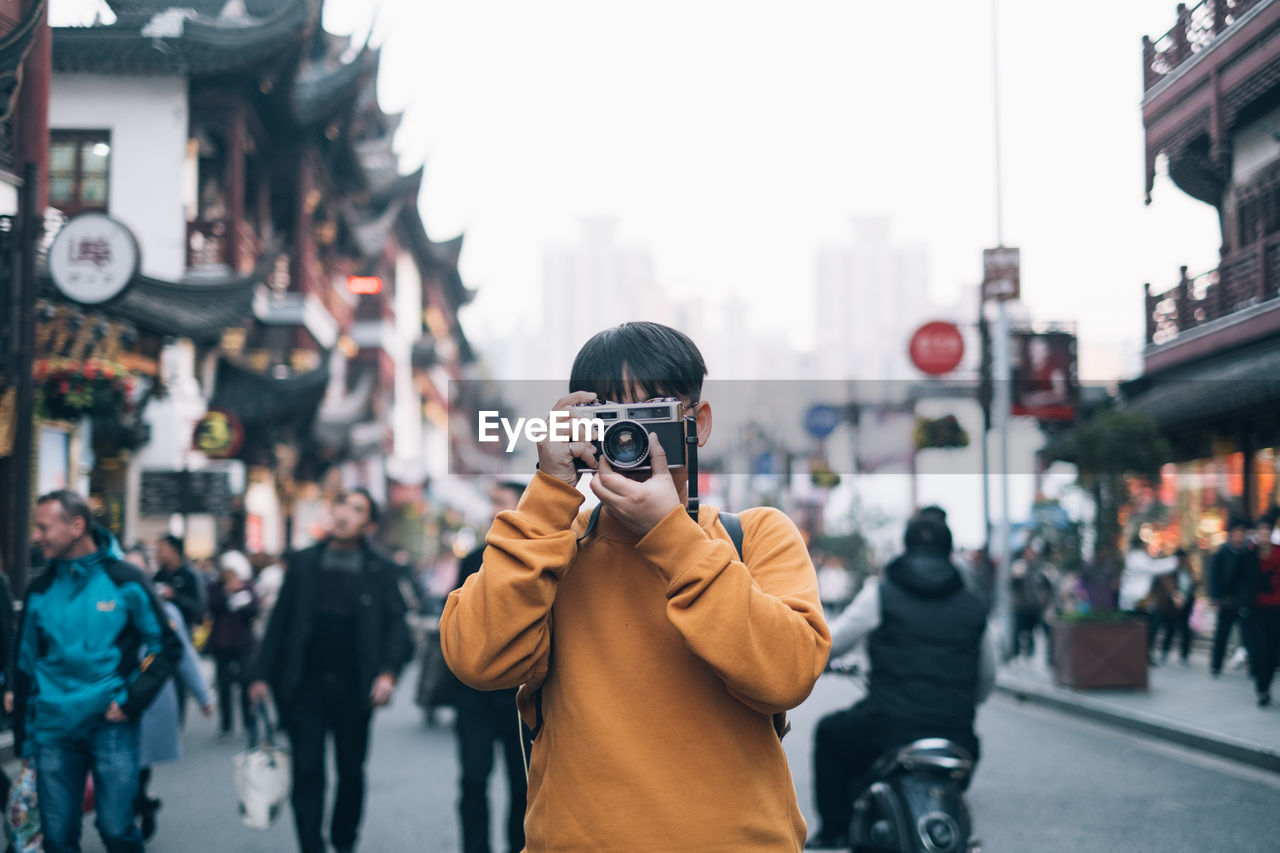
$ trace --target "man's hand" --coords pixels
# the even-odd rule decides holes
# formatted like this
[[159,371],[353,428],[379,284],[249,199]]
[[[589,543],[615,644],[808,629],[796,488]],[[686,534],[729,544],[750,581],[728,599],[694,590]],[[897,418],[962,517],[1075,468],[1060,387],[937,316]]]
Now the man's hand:
[[157,594],[162,598],[166,600],[173,600],[175,594],[172,586],[164,583],[157,583],[155,587]]
[[15,701],[13,691],[5,691],[3,703],[5,714],[12,714],[14,709]]
[[105,713],[105,717],[109,722],[118,723],[128,722],[129,718],[123,711],[117,702],[113,701],[110,705]]
[[395,677],[389,673],[382,673],[374,680],[370,696],[371,703],[374,708],[379,708],[388,704],[394,691],[395,685]]
[[211,719],[213,715],[214,709],[213,703],[207,700],[200,705],[200,710],[203,717],[207,719]]
[[[554,441],[548,438],[537,444],[539,470],[572,486],[576,486],[581,475],[574,463],[575,458],[582,459],[591,470],[597,469],[595,447],[589,442],[576,442]],[[552,411],[567,411],[572,407],[592,403],[597,399],[594,392],[572,392],[558,401]]]
[[634,481],[613,470],[607,460],[601,456],[596,476],[592,479],[591,487],[611,516],[634,534],[643,537],[667,515],[682,503],[668,466],[666,453],[655,433],[649,433],[651,476],[643,482]]
[[249,687],[249,696],[251,705],[257,705],[264,704],[268,701],[270,694],[270,689],[268,684],[264,681],[253,681]]

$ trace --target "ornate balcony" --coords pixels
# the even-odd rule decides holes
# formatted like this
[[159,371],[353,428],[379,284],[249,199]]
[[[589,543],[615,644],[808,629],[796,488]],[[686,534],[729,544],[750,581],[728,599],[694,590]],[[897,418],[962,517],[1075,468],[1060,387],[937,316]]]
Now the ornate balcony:
[[1177,5],[1177,22],[1173,28],[1154,41],[1144,35],[1144,90],[1150,90],[1185,62],[1203,50],[1223,32],[1253,8],[1267,0],[1204,0],[1191,8],[1181,3]]
[[[1280,325],[1280,235],[1274,234],[1259,239],[1247,248],[1224,259],[1217,269],[1191,278],[1183,266],[1179,283],[1164,292],[1152,293],[1150,284],[1145,285],[1147,361],[1150,368],[1153,360],[1165,364],[1275,331]],[[1197,341],[1197,347],[1185,346]]]

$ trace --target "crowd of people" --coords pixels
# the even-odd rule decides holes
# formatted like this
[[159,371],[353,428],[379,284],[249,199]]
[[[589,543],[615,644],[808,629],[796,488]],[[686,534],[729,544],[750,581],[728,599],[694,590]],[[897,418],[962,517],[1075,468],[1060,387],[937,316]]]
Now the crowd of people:
[[1257,705],[1265,707],[1271,703],[1271,686],[1280,656],[1280,545],[1277,527],[1280,511],[1275,508],[1252,521],[1236,517],[1229,520],[1226,541],[1214,550],[1203,555],[1198,572],[1191,552],[1181,547],[1170,553],[1160,553],[1154,544],[1134,535],[1123,560],[1103,550],[1090,569],[1061,573],[1043,542],[1032,538],[1010,568],[1011,633],[1008,657],[1017,662],[1034,657],[1036,632],[1044,631],[1050,663],[1053,646],[1047,641],[1049,617],[1085,613],[1093,609],[1116,609],[1147,621],[1149,663],[1154,667],[1168,663],[1175,646],[1180,664],[1190,665],[1193,640],[1200,635],[1210,642],[1207,666],[1212,677],[1220,676],[1225,666],[1246,666],[1255,684]]

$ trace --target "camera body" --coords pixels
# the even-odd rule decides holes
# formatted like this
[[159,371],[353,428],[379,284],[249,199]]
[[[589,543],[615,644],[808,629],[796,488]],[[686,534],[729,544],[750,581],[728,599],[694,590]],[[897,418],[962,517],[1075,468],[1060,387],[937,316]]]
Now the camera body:
[[593,429],[591,442],[616,471],[651,471],[651,451],[648,433],[653,431],[666,454],[669,468],[685,467],[686,461],[685,425],[683,415],[683,403],[674,397],[640,403],[620,403],[604,402],[573,407],[570,411],[572,419],[603,422],[603,437],[595,437],[599,434]]

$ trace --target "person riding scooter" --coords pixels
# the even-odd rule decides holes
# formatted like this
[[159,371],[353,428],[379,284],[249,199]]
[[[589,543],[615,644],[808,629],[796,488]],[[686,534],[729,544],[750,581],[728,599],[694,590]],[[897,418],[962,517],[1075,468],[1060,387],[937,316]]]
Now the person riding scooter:
[[881,580],[869,579],[851,605],[831,623],[832,661],[849,652],[860,640],[867,638],[870,673],[867,697],[850,708],[824,716],[815,731],[814,758],[815,803],[822,824],[805,849],[849,848],[849,828],[855,801],[875,760],[888,750],[925,738],[945,738],[964,748],[976,762],[980,746],[973,728],[976,706],[987,698],[994,684],[996,652],[986,629],[987,606],[979,595],[968,589],[950,559],[952,539],[949,529],[935,519],[917,516],[908,523],[904,538],[905,552],[888,565]]

